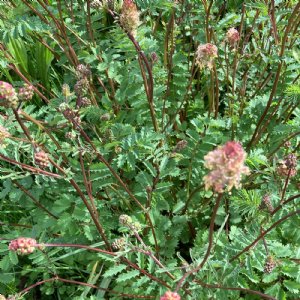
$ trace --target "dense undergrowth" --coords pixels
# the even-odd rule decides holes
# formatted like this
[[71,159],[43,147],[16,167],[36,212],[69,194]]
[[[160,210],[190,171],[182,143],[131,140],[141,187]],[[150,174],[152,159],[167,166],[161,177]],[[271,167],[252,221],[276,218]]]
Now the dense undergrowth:
[[299,45],[300,3],[296,1],[232,1],[110,0],[104,1],[0,0],[0,291],[5,299],[300,299],[299,174],[298,170],[300,122],[300,52]]

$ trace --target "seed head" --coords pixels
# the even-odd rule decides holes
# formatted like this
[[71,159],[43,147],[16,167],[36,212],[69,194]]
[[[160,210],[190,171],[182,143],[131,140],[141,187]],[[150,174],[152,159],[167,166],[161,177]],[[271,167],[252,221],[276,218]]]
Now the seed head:
[[80,96],[86,93],[89,85],[89,82],[87,78],[85,77],[77,81],[75,85],[74,86],[74,90],[76,94],[76,95]]
[[277,168],[277,170],[276,168],[278,174],[283,177],[288,177],[286,176],[292,177],[296,176],[297,172],[297,157],[295,154],[291,153],[286,156],[285,156],[283,160],[279,161]]
[[180,300],[181,298],[179,294],[175,292],[167,291],[164,295],[160,297],[160,300]]
[[49,164],[49,158],[47,153],[42,150],[40,151],[39,151],[34,154],[34,158],[36,165],[37,165],[41,168],[44,169],[42,168],[47,168]]
[[90,99],[86,97],[82,97],[81,99],[81,96],[78,100],[78,103],[79,107],[87,107],[91,105],[91,101]]
[[182,140],[178,142],[175,147],[173,151],[174,152],[179,152],[184,149],[185,149],[188,143],[186,140]]
[[216,46],[210,43],[206,43],[208,44],[203,44],[199,45],[197,50],[196,53],[196,62],[199,66],[202,69],[206,67],[210,69],[212,69],[214,60],[218,55],[218,50]]
[[264,272],[269,274],[273,271],[276,266],[276,262],[274,258],[274,257],[269,255],[266,260],[264,267]]
[[90,8],[98,9],[102,7],[102,4],[100,0],[95,0],[93,1],[92,1],[90,5],[92,7]]
[[23,255],[32,253],[35,249],[37,247],[37,243],[35,239],[29,238],[20,237],[16,239],[11,241],[9,245],[9,250],[14,251],[15,251],[19,254],[23,254]]
[[156,52],[152,52],[151,55],[151,59],[152,63],[156,63],[158,60],[158,54],[157,56]]
[[139,13],[135,4],[132,0],[124,0],[123,3],[120,18],[120,23],[123,28],[128,32],[135,36],[136,35],[136,31],[140,23],[139,17]]
[[124,248],[125,244],[125,238],[118,238],[120,239],[116,239],[112,244],[112,248],[116,250],[120,250],[120,249]]
[[76,69],[76,74],[78,79],[82,79],[90,76],[91,75],[91,71],[89,66],[88,65],[80,64],[79,64]]
[[208,153],[204,158],[204,166],[212,171],[208,175],[204,176],[205,188],[208,189],[211,187],[215,192],[220,193],[224,192],[224,187],[228,192],[234,187],[239,188],[242,174],[248,175],[250,172],[248,168],[244,164],[246,158],[246,154],[242,147],[240,143],[233,141],[229,141],[223,146],[221,146],[214,150]]
[[262,208],[266,207],[270,213],[272,213],[274,209],[274,208],[271,201],[270,195],[266,194],[265,196],[264,194],[261,205]]

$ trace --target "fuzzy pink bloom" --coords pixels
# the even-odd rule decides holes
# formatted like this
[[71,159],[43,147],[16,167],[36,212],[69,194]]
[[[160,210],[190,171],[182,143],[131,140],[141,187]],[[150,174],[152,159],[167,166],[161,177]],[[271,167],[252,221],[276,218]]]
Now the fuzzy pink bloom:
[[16,93],[14,87],[10,84],[6,82],[0,81],[0,99],[5,99],[12,98],[16,96]]
[[34,89],[32,85],[28,85],[26,82],[23,87],[19,89],[18,96],[19,99],[22,100],[27,101],[31,100],[34,94]]
[[211,171],[208,175],[204,176],[205,188],[208,189],[211,187],[215,192],[220,193],[224,192],[225,188],[228,192],[234,187],[239,188],[242,174],[246,175],[250,173],[249,168],[244,165],[246,154],[242,147],[240,143],[233,141],[229,141],[223,146],[221,146],[214,150],[208,153],[204,158],[205,164],[203,165]]
[[0,106],[16,108],[16,107],[18,103],[18,99],[17,94],[13,86],[10,84],[6,82],[0,81]]
[[181,298],[179,294],[175,292],[167,291],[164,295],[160,297],[160,300],[180,300]]
[[207,44],[203,44],[198,46],[198,48],[196,52],[196,62],[199,66],[201,69],[207,67],[210,69],[212,69],[214,60],[218,55],[218,50],[216,46],[212,44],[208,43]]
[[231,46],[235,45],[235,43],[239,41],[240,37],[239,33],[235,28],[231,28],[227,31],[226,35],[226,39]]
[[124,0],[123,2],[122,9],[120,17],[120,23],[125,30],[133,35],[136,35],[136,31],[140,23],[139,17],[139,13],[137,9],[136,5],[133,0]]
[[33,252],[37,246],[37,243],[35,239],[29,238],[20,237],[16,239],[11,241],[9,245],[9,250],[15,251],[19,254],[29,254]]

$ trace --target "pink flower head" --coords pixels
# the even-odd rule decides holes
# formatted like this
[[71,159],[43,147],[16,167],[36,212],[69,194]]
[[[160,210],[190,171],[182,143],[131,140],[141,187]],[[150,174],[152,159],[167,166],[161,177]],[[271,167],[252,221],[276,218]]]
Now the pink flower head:
[[10,84],[6,82],[0,81],[0,99],[7,99],[12,98],[16,96],[16,93],[14,87]]
[[239,33],[235,28],[231,28],[227,31],[226,35],[226,39],[229,43],[231,45],[235,45],[235,43],[239,41],[240,37]]
[[164,295],[160,297],[160,300],[180,300],[181,298],[179,294],[175,292],[167,291]]
[[210,43],[206,43],[208,44],[203,44],[199,45],[197,50],[196,53],[196,62],[199,66],[201,69],[205,67],[208,67],[210,70],[213,66],[213,62],[214,60],[218,55],[218,50],[216,46]]
[[20,237],[16,239],[11,241],[9,245],[9,250],[15,251],[19,254],[29,254],[33,252],[37,246],[37,243],[35,239],[29,238]]
[[32,85],[28,85],[26,82],[23,87],[19,89],[18,96],[19,99],[22,100],[26,101],[31,100],[34,94],[34,89]]
[[212,171],[208,175],[204,176],[205,188],[208,189],[211,187],[215,192],[220,193],[224,192],[224,187],[228,192],[234,187],[239,188],[242,174],[246,175],[250,173],[249,168],[244,165],[246,154],[242,147],[240,143],[233,141],[228,141],[225,145],[221,146],[214,150],[209,152],[204,158],[204,166]]

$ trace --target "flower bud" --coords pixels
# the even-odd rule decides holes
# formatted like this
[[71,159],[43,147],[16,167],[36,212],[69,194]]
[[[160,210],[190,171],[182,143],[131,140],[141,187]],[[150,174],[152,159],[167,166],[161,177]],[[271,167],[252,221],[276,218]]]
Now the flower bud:
[[129,225],[129,226],[132,231],[136,231],[137,232],[141,231],[142,227],[140,223],[138,222],[134,222]]
[[68,84],[63,84],[62,87],[62,92],[63,96],[67,98],[68,97],[71,95],[70,88]]
[[131,217],[127,215],[123,214],[124,215],[120,215],[119,220],[120,224],[127,226],[131,224],[133,222]]
[[151,59],[152,63],[156,63],[158,60],[158,55],[154,52],[152,52],[151,55]]
[[276,262],[274,258],[274,257],[269,255],[266,260],[264,267],[264,272],[269,274],[273,271],[276,266]]

